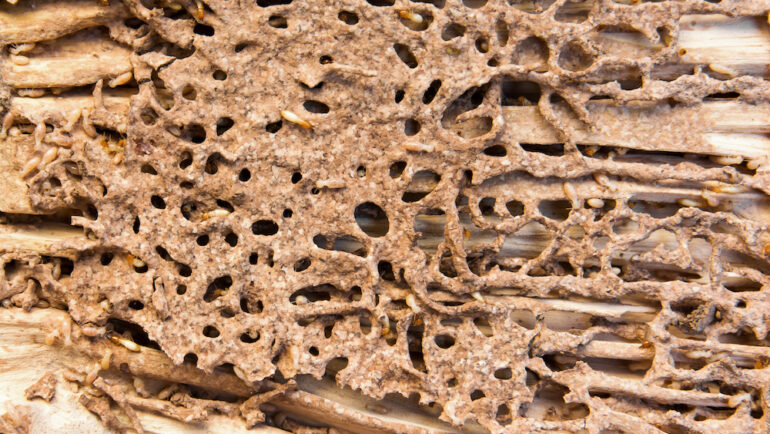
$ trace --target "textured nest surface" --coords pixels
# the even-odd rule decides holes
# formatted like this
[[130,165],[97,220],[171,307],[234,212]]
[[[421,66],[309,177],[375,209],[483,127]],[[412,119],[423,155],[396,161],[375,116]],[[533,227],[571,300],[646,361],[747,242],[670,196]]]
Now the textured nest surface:
[[[660,67],[678,56],[679,21],[684,14],[766,15],[766,3],[730,1],[590,2],[344,0],[337,2],[287,0],[207,1],[203,3],[128,1],[101,27],[76,33],[105,32],[130,50],[132,94],[127,123],[115,121],[98,83],[93,108],[74,127],[52,121],[43,141],[60,147],[55,162],[28,177],[31,205],[42,212],[79,209],[72,223],[84,227],[89,243],[65,245],[57,258],[4,254],[6,295],[19,305],[37,297],[64,304],[77,324],[132,332],[138,342],[161,349],[177,363],[195,363],[203,370],[226,369],[251,382],[336,372],[336,382],[378,399],[395,392],[439,409],[441,419],[459,425],[474,420],[488,430],[697,430],[764,431],[768,408],[768,325],[766,223],[714,194],[770,191],[763,161],[736,162],[707,158],[711,145],[650,125],[651,142],[634,151],[582,142],[576,126],[589,125],[624,141],[624,122],[597,123],[598,114],[621,117],[628,106],[650,117],[697,125],[702,119],[676,111],[715,95],[733,95],[750,104],[768,102],[770,87],[764,78]],[[558,134],[552,145],[522,143],[516,113],[526,108],[539,112]],[[629,194],[631,184],[702,188],[697,197],[662,200],[658,193]],[[682,143],[687,153],[654,153],[659,143]]]

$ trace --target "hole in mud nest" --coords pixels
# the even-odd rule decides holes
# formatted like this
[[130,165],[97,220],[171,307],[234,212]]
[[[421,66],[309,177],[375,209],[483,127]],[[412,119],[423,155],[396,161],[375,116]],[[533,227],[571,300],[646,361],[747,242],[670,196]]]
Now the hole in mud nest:
[[190,100],[195,100],[197,97],[197,92],[194,87],[190,85],[186,85],[183,89],[182,91],[182,95],[185,99]]
[[214,35],[216,30],[212,27],[201,23],[196,23],[193,29],[193,32],[198,35],[210,37]]
[[372,202],[366,202],[357,206],[354,211],[354,215],[356,222],[363,232],[372,237],[381,237],[387,234],[389,227],[389,222],[386,214],[382,208]]
[[280,29],[284,29],[288,28],[288,24],[287,20],[284,16],[278,15],[273,15],[269,17],[268,21],[268,25],[274,28]]
[[293,268],[295,272],[301,272],[307,270],[310,266],[312,261],[308,258],[303,258],[295,263]]
[[220,336],[220,333],[218,329],[213,326],[205,326],[203,330],[203,335],[209,338],[216,338]]
[[245,343],[253,343],[257,342],[260,338],[260,336],[259,332],[254,331],[256,332],[250,332],[244,333],[240,335],[240,340]]
[[445,334],[441,334],[434,337],[434,341],[438,347],[443,349],[447,349],[451,347],[455,344],[455,338],[449,335]]
[[187,151],[184,151],[181,155],[181,160],[180,158],[179,166],[181,169],[185,169],[191,165],[193,161],[191,153]]
[[338,15],[338,18],[346,24],[349,25],[354,25],[358,23],[359,21],[358,15],[353,12],[347,11],[340,11]]
[[406,136],[413,136],[420,132],[421,127],[419,122],[417,120],[413,119],[408,119],[405,121],[404,132]]
[[460,37],[464,35],[466,31],[466,27],[456,23],[451,23],[445,27],[442,31],[441,36],[443,40],[448,41],[455,38]]
[[424,93],[422,100],[423,104],[429,104],[433,101],[441,87],[442,83],[441,80],[433,80],[429,86]]
[[217,136],[221,136],[226,132],[234,126],[234,122],[231,118],[227,117],[219,118],[216,125],[216,132]]
[[303,104],[304,109],[311,113],[321,114],[325,114],[330,112],[329,106],[322,102],[314,100],[306,100]]
[[411,50],[404,44],[397,43],[392,46],[400,60],[410,68],[413,69],[417,67],[418,63],[417,59]]
[[276,122],[269,123],[266,125],[265,130],[269,133],[274,134],[278,132],[282,127],[282,121],[280,120]]
[[110,264],[114,257],[115,256],[111,253],[103,253],[100,257],[100,263],[104,266],[106,266]]
[[274,235],[278,232],[279,228],[277,224],[271,220],[259,220],[252,225],[252,231],[255,235],[259,235],[270,236]]
[[155,195],[154,194],[151,198],[151,202],[152,206],[158,209],[165,209],[166,207],[165,201],[159,196]]
[[232,247],[235,247],[238,243],[238,237],[235,233],[231,232],[225,236],[225,239],[226,243]]
[[483,153],[488,156],[497,157],[504,157],[508,154],[504,146],[500,145],[494,145],[488,147],[484,149]]

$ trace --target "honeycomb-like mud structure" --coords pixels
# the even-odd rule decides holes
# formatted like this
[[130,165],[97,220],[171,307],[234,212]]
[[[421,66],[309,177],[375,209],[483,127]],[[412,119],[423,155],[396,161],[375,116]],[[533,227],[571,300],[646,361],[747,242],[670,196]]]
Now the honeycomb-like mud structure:
[[[709,96],[733,93],[749,105],[769,101],[769,83],[760,76],[724,77],[698,69],[684,74],[660,68],[678,56],[679,19],[686,14],[767,15],[767,4],[733,1],[588,2],[347,0],[336,2],[284,0],[198,2],[125,1],[126,16],[108,25],[111,38],[131,46],[134,87],[127,123],[114,131],[98,127],[96,138],[83,137],[46,169],[29,178],[31,203],[42,212],[74,207],[84,212],[72,222],[86,229],[88,245],[65,244],[70,256],[59,279],[42,276],[47,260],[5,257],[32,270],[8,281],[21,292],[30,273],[38,277],[39,295],[64,303],[75,322],[97,326],[134,324],[177,363],[192,362],[204,370],[229,367],[249,381],[309,374],[321,378],[330,363],[340,369],[336,381],[377,399],[394,392],[440,406],[442,419],[457,425],[474,420],[489,430],[694,430],[762,431],[768,420],[768,272],[766,225],[736,203],[709,197],[662,203],[656,193],[632,195],[633,186],[703,186],[704,191],[768,192],[765,163],[730,165],[707,159],[708,146],[693,142],[687,154],[656,152],[656,142],[638,151],[579,142],[574,125],[592,125],[602,103],[650,105],[649,114],[664,117]],[[552,145],[519,143],[516,112],[527,107],[543,116],[562,138]],[[625,45],[601,35],[621,31],[647,43]],[[96,124],[112,115],[97,103],[91,115]],[[622,138],[623,124],[604,131]],[[632,355],[614,353],[612,348],[634,348]]]

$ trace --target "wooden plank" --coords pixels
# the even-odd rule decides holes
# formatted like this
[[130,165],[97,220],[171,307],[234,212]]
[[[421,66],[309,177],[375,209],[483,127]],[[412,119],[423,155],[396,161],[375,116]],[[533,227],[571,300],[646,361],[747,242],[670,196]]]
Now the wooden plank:
[[[687,107],[670,107],[652,103],[634,103],[622,107],[598,101],[587,106],[595,124],[595,130],[591,131],[579,119],[573,118],[568,124],[573,133],[572,138],[579,144],[592,144],[635,149],[690,153],[694,150],[708,155],[739,155],[745,158],[765,157],[770,151],[770,121],[770,103],[754,105],[735,101],[709,101],[697,106]],[[508,137],[515,141],[534,144],[549,144],[563,142],[557,130],[542,117],[535,106],[504,106],[503,113],[506,125],[510,125]]]
[[[72,346],[48,346],[43,343],[55,322],[71,321],[64,311],[34,308],[30,313],[16,308],[0,309],[0,349],[0,385],[0,403],[10,402],[26,406],[32,413],[32,433],[56,432],[111,433],[95,416],[78,403],[79,392],[61,378],[61,370],[66,368],[79,371],[88,366],[92,366],[95,360]],[[250,430],[245,427],[243,421],[222,415],[212,415],[210,420],[197,424],[188,424],[137,408],[138,417],[147,432],[170,433],[217,433],[221,434],[250,433],[282,433],[286,431],[262,425]],[[38,399],[29,401],[24,397],[24,391],[47,372],[54,372],[58,379],[55,395],[50,404]],[[115,355],[121,348],[115,347]],[[165,360],[171,361],[161,353]],[[1,403],[0,412],[4,412]]]
[[11,5],[5,2],[0,2],[0,45],[41,41],[57,38],[83,29],[107,24],[115,18],[127,16],[127,12],[121,2],[110,2],[110,6],[105,6],[102,2],[89,0],[47,1],[26,1],[22,0],[16,5]]
[[[10,110],[14,113],[22,115],[33,124],[44,122],[57,127],[65,126],[75,112],[82,113],[83,109],[93,110],[93,97],[91,92],[69,92],[59,96],[50,95],[38,98],[22,97],[13,97],[10,101]],[[105,110],[122,118],[124,123],[128,123],[128,114],[130,106],[130,95],[135,93],[128,89],[114,89],[104,88],[103,93],[103,101]],[[117,126],[110,125],[113,129]]]
[[[64,368],[80,371],[98,361],[108,349],[112,353],[110,368],[119,371],[124,364],[132,374],[145,378],[153,378],[227,391],[236,396],[245,397],[251,394],[250,388],[232,374],[206,373],[190,366],[179,367],[161,351],[144,347],[138,352],[130,351],[105,339],[94,340],[74,335],[70,342],[60,340],[53,346],[45,346],[46,336],[57,324],[71,323],[65,311],[35,308],[30,312],[15,308],[0,309],[0,347],[16,350],[0,352],[0,383],[7,387],[0,388],[0,403],[9,400],[18,403],[27,402],[35,415],[35,432],[45,432],[53,424],[57,433],[64,425],[78,432],[108,432],[95,417],[77,403],[77,394],[64,385],[60,377],[54,400],[49,404],[40,401],[26,402],[23,391],[49,370],[57,373]],[[272,403],[285,412],[317,425],[329,425],[344,429],[357,429],[356,432],[383,432],[371,426],[380,426],[388,432],[413,432],[418,429],[446,432],[460,432],[447,424],[427,416],[413,407],[394,400],[373,400],[349,389],[343,390],[328,381],[318,381],[309,376],[302,376],[298,381],[299,391],[275,399]],[[210,432],[215,433],[279,433],[285,431],[262,425],[248,431],[241,419],[213,414],[208,420],[196,425],[186,424],[152,413],[137,409],[141,423],[149,432],[190,433]],[[384,408],[389,410],[388,415],[371,409]],[[374,424],[362,424],[367,419]],[[484,432],[473,428],[470,432]]]
[[[654,78],[671,79],[683,74],[691,74],[694,66],[706,66],[710,64],[729,68],[739,75],[746,74],[764,76],[770,63],[770,30],[760,17],[731,18],[721,15],[689,15],[682,18],[679,45],[687,54],[655,68]],[[0,11],[0,44],[47,40],[69,34],[79,30],[104,24],[114,17],[127,16],[122,6],[105,7],[94,1],[69,1],[57,3],[55,7],[50,2],[33,9],[6,8]],[[39,59],[31,58],[29,68],[16,68],[9,66],[7,58],[0,60],[0,70],[8,70],[14,73],[14,79],[7,82],[15,87],[62,87],[94,83],[103,76],[93,69],[92,51],[86,50],[80,51],[80,57],[74,52],[70,55],[71,61],[68,65],[68,71],[76,80],[46,67],[58,65],[46,62],[45,57]],[[654,44],[631,33],[602,33],[599,39],[620,46],[620,50],[632,54],[638,50],[663,48],[661,44]],[[114,63],[112,74],[129,63],[128,51],[117,47],[115,53],[105,54]],[[104,35],[104,41],[92,41],[93,45],[98,46],[110,40]],[[35,74],[25,80],[17,75]],[[64,49],[57,47],[53,51]]]
[[680,61],[685,64],[698,65],[716,64],[728,67],[739,74],[750,74],[764,76],[767,72],[767,67],[770,62],[770,29],[766,17],[748,17],[734,18],[721,15],[685,15],[680,20],[680,31],[679,46],[687,52]]
[[[689,153],[702,140],[710,139],[719,142],[707,148],[712,155],[737,155],[747,158],[761,157],[770,154],[770,124],[762,120],[770,118],[770,104],[753,105],[737,102],[712,101],[699,106],[670,109],[651,109],[646,105],[639,108],[629,107],[614,107],[603,103],[592,106],[599,131],[590,131],[575,119],[573,124],[579,143],[605,145],[626,148]],[[26,197],[26,182],[20,176],[23,167],[32,155],[32,140],[29,134],[0,140],[0,169],[4,175],[0,180],[0,185],[7,193],[0,198],[0,211],[14,213],[35,213]],[[11,101],[11,109],[35,123],[45,122],[62,127],[75,111],[92,107],[93,101],[90,95],[82,93],[63,97],[51,96],[39,98],[14,97]],[[508,139],[531,144],[550,144],[560,142],[557,132],[540,114],[536,107],[528,106],[504,107]],[[700,198],[700,189],[644,185],[632,183],[624,187],[629,194],[642,193],[655,194],[660,200],[673,202],[682,198]],[[129,107],[128,90],[106,90],[104,100],[107,110],[127,119]],[[731,195],[731,200],[741,200],[750,212],[764,202],[756,194],[745,197]],[[622,141],[602,133],[602,127],[614,128],[620,122],[625,125]],[[543,198],[563,198],[562,185],[556,185],[543,192]],[[602,197],[602,189],[597,185],[591,190],[580,193],[585,197]],[[685,120],[702,116],[711,121],[693,123]],[[532,188],[544,189],[542,183],[538,182]],[[669,134],[679,138],[679,142],[668,139]],[[746,138],[757,138],[757,142],[752,142]],[[661,130],[666,130],[667,135],[663,136]],[[650,122],[644,122],[645,115]]]
[[55,246],[64,241],[78,241],[84,246],[88,245],[89,241],[85,238],[82,228],[75,227],[64,224],[54,223],[47,223],[35,225],[8,225],[0,224],[0,253],[5,251],[20,250],[34,252],[43,255],[48,255],[55,254],[61,250]]
[[5,56],[0,64],[0,74],[7,85],[17,88],[57,88],[90,85],[101,79],[113,78],[133,70],[130,60],[130,50],[106,37],[97,29],[84,31],[49,42],[39,44],[39,54],[34,51],[22,54],[29,59],[28,64],[18,64],[13,62],[10,56]]

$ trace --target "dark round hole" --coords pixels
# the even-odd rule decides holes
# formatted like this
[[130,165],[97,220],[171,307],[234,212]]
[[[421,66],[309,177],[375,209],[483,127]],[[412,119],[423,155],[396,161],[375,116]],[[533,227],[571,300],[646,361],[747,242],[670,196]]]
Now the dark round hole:
[[293,215],[293,211],[290,209],[284,209],[283,213],[283,217],[286,218],[291,218]]
[[186,151],[181,154],[181,159],[179,163],[179,166],[181,169],[185,169],[191,165],[193,161],[191,153],[187,151]]
[[420,132],[421,126],[420,124],[417,120],[413,119],[407,119],[405,122],[404,129],[404,133],[408,136],[413,136]]
[[244,168],[239,173],[238,177],[239,181],[243,182],[247,182],[251,177],[251,174],[249,170]]
[[361,229],[370,237],[381,237],[387,234],[389,227],[389,222],[386,213],[377,205],[372,202],[366,202],[357,206],[354,211],[354,218]]
[[282,126],[282,121],[280,120],[276,122],[269,123],[266,125],[265,130],[270,133],[273,134],[277,133],[281,128]]
[[303,107],[309,112],[312,113],[321,114],[325,114],[330,111],[329,106],[322,102],[314,100],[307,100],[303,103]]
[[434,340],[436,344],[439,348],[446,349],[452,347],[455,343],[455,338],[446,334],[442,334],[435,336]]
[[302,176],[300,172],[294,172],[291,177],[291,181],[293,184],[297,184],[302,178]]
[[390,165],[389,171],[389,175],[393,178],[396,178],[400,176],[403,172],[405,169],[407,164],[403,161],[398,161]]
[[151,203],[155,208],[160,209],[165,209],[166,207],[165,201],[159,196],[155,195],[154,194],[151,198]]
[[186,85],[182,90],[182,95],[185,99],[190,100],[195,100],[197,97],[197,92],[194,87],[190,85]]
[[240,340],[245,343],[253,343],[258,341],[260,337],[260,336],[259,332],[254,332],[250,333],[244,333],[240,335]]
[[237,245],[238,241],[238,237],[235,233],[231,232],[225,236],[225,240],[230,247],[234,247]]
[[512,372],[510,368],[509,367],[505,367],[503,368],[497,369],[494,373],[495,378],[503,380],[506,380],[512,378]]
[[103,253],[100,258],[100,263],[104,266],[106,266],[110,264],[113,259],[114,255],[111,253]]
[[496,157],[503,157],[507,155],[507,152],[505,148],[501,145],[494,145],[488,147],[484,149],[483,153],[486,155]]
[[192,270],[191,269],[188,265],[182,264],[179,267],[178,271],[180,275],[184,277],[188,277],[192,274]]
[[141,171],[142,173],[146,173],[152,175],[157,175],[157,171],[154,168],[154,167],[149,164],[144,164],[143,166],[142,164]]
[[206,131],[201,125],[197,124],[190,124],[185,130],[185,135],[188,139],[194,143],[198,144],[203,143],[206,139]]
[[218,161],[220,157],[220,154],[214,153],[207,158],[206,163],[204,169],[207,174],[216,174],[218,171]]
[[338,13],[338,18],[346,24],[349,25],[354,25],[358,23],[359,21],[358,15],[353,12],[347,11],[342,11]]
[[234,122],[231,118],[227,117],[223,117],[218,120],[216,124],[216,133],[218,137],[222,135],[229,130],[234,126]]
[[278,231],[279,227],[276,223],[270,220],[259,220],[252,225],[252,232],[256,235],[263,235],[268,236],[275,235]]
[[134,310],[141,310],[144,308],[144,304],[141,301],[137,300],[131,300],[128,305],[129,305],[130,308]]
[[209,37],[214,35],[215,31],[213,27],[200,23],[196,23],[193,30],[195,34],[196,34]]
[[220,333],[218,329],[212,326],[205,326],[203,330],[203,335],[210,338],[216,338],[220,336]]
[[309,268],[311,264],[311,260],[308,258],[303,258],[295,263],[294,265],[294,269],[296,272],[300,272],[304,271]]

